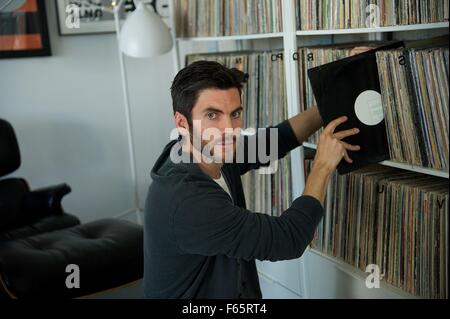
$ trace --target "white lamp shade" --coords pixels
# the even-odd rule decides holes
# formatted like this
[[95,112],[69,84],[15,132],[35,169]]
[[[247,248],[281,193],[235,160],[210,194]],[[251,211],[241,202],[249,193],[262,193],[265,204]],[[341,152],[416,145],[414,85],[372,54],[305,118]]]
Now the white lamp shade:
[[131,57],[140,58],[150,57],[164,54],[171,50],[173,43],[171,33],[166,25],[157,14],[146,5],[140,1],[137,6],[136,10],[127,18],[121,30],[119,38],[119,44],[122,52]]

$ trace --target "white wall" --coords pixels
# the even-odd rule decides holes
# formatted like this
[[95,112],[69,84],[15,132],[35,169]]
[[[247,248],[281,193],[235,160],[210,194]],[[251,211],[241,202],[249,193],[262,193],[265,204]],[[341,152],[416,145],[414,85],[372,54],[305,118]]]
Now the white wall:
[[[22,166],[10,176],[25,176],[33,189],[63,182],[70,184],[73,190],[63,201],[66,211],[79,216],[83,222],[116,215],[132,206],[133,190],[130,172],[120,73],[115,34],[59,36],[57,26],[55,1],[46,1],[52,57],[9,59],[0,60],[0,117],[9,120],[15,128],[22,154]],[[173,126],[169,87],[173,77],[172,55],[168,54],[157,58],[141,60],[126,59],[134,127],[141,201],[142,206],[150,180],[150,170],[162,148],[169,140],[169,132]]]

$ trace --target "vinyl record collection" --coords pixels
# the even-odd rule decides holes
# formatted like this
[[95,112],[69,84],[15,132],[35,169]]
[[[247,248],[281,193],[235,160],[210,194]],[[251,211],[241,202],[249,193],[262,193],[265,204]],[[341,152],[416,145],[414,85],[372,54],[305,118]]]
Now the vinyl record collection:
[[449,171],[449,48],[394,50],[377,52],[377,61],[382,92],[383,106],[386,119],[387,129],[391,159],[395,161],[447,171]]
[[344,160],[340,161],[337,168],[339,174],[345,174],[371,164],[382,162],[390,158],[386,128],[384,117],[378,71],[376,52],[380,50],[403,47],[404,41],[389,41],[372,48],[363,53],[354,55],[323,65],[308,70],[308,78],[313,90],[317,105],[324,127],[341,116],[347,116],[347,121],[339,125],[336,131],[347,130],[355,128],[359,129],[359,133],[355,135],[346,137],[343,141],[348,144],[360,146],[360,150],[356,152],[347,151],[353,160],[351,164]]
[[[368,265],[379,266],[383,281],[413,295],[428,298],[448,298],[447,274],[448,270],[448,225],[449,201],[448,180],[380,165],[371,165],[344,175],[333,174],[328,187],[324,218],[318,227],[311,245],[315,249],[351,265],[365,272]],[[449,171],[449,113],[448,108],[449,56],[448,47],[407,48],[377,51],[377,62],[390,156],[393,161]],[[382,26],[434,23],[448,21],[448,0],[425,0],[299,0],[296,5],[298,30],[318,30],[373,27],[374,22]],[[197,37],[282,32],[281,0],[176,0],[177,37]],[[240,70],[250,75],[242,93],[245,128],[257,128],[275,125],[288,118],[284,68],[281,52],[239,52],[193,54],[186,57],[186,64],[199,60],[212,60]],[[289,155],[279,162],[276,174],[261,174],[257,171],[251,171],[242,178],[247,206],[250,210],[277,216],[290,206],[292,196],[291,159]],[[359,52],[361,47],[376,47],[381,43],[372,42],[314,46],[299,48],[297,56],[299,78],[300,112],[317,105],[308,76],[308,69],[348,57]],[[321,129],[307,141],[317,144]],[[313,162],[306,161],[306,176]]]
[[[198,54],[188,55],[186,59],[187,65],[199,60],[216,61],[230,68],[236,68],[248,74],[249,78],[242,91],[242,105],[244,109],[244,127],[254,129],[277,125],[288,118],[284,76],[284,65],[281,52],[229,52],[218,54]],[[263,174],[259,171],[255,170],[249,172],[242,177],[247,208],[254,211],[276,216],[280,214],[289,207],[292,199],[291,163],[290,156],[288,155],[278,162],[277,171],[273,174]]]
[[389,26],[432,23],[448,21],[449,17],[449,2],[446,0],[435,0],[431,1],[415,0],[344,0],[340,1],[332,0],[297,0],[297,26],[299,30],[325,30],[334,29],[367,28],[377,26]]
[[220,36],[240,35],[266,33],[275,33],[282,32],[282,23],[281,0],[175,0],[176,14],[176,19],[177,23],[176,28],[178,37],[197,37]]
[[[447,275],[448,268],[447,243],[447,232],[449,205],[448,180],[376,165],[341,176],[334,174],[331,180],[328,196],[325,216],[311,245],[316,249],[346,262],[364,271],[369,264],[378,265],[384,281],[411,294],[427,298],[448,298]],[[309,170],[312,163],[307,163],[305,167]]]
[[[386,121],[390,159],[397,162],[447,171],[449,170],[449,80],[449,53],[448,46],[422,49],[395,49],[377,52],[377,59],[384,113]],[[298,54],[300,107],[301,111],[308,109],[317,104],[306,72],[311,68],[345,58],[357,52],[359,47],[378,46],[379,42],[373,43],[346,44],[329,46],[299,48]],[[309,143],[317,144],[322,128],[308,139]]]

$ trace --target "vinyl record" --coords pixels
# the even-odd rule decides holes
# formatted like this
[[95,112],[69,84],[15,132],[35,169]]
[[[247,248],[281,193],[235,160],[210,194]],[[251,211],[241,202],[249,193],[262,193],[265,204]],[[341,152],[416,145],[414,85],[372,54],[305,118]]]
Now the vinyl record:
[[375,52],[403,46],[403,41],[387,44],[366,52],[317,67],[308,70],[308,74],[320,114],[325,126],[338,117],[347,116],[348,120],[337,128],[335,132],[359,127],[360,133],[342,140],[353,145],[359,145],[362,150],[354,152],[349,151],[349,155],[353,161],[352,165],[342,160],[337,167],[339,174],[345,174],[371,164],[380,162],[389,158],[389,150],[383,109],[381,99],[381,93]]

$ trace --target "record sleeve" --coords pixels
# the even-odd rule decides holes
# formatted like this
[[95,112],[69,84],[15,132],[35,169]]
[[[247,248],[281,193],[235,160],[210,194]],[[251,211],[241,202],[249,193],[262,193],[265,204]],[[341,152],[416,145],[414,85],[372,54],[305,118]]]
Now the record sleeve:
[[308,75],[322,120],[325,126],[338,117],[347,116],[348,120],[337,128],[335,132],[359,127],[360,133],[342,140],[353,145],[359,145],[361,149],[355,152],[349,151],[349,156],[354,160],[352,164],[347,163],[344,159],[340,162],[337,168],[339,174],[345,174],[374,163],[389,159],[389,150],[383,109],[376,57],[376,52],[380,50],[386,50],[394,48],[403,47],[403,41],[396,41],[382,45],[369,51],[310,69]]

